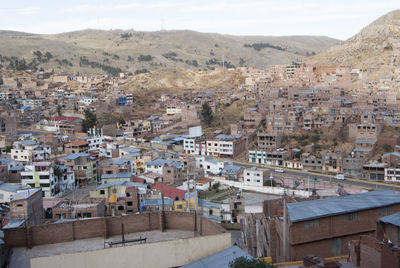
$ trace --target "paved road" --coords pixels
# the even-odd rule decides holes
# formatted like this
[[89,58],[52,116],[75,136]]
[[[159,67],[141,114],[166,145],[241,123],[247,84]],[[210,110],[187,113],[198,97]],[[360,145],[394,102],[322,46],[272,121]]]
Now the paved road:
[[[326,175],[298,170],[289,169],[285,168],[283,173],[278,174],[284,174],[297,177],[305,180],[310,179],[310,189],[312,184],[312,180],[316,178],[318,181],[334,182],[338,183],[342,185],[354,185],[364,187],[369,189],[373,188],[374,189],[386,189],[384,190],[390,189],[396,191],[400,191],[400,186],[387,184],[380,182],[365,181],[351,178],[347,178],[344,180],[337,180],[333,178],[333,176]],[[257,167],[273,170],[276,168],[265,165],[261,165],[249,163],[240,162],[236,161],[231,161],[233,162],[247,168],[256,166]]]

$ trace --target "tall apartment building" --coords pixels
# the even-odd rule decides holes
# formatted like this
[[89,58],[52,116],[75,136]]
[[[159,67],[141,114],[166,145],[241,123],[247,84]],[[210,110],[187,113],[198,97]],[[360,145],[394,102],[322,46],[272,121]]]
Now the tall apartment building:
[[54,174],[53,168],[50,162],[35,162],[30,165],[26,165],[21,173],[21,181],[22,185],[28,185],[33,188],[42,188],[42,193],[44,197],[52,197],[56,195],[61,191],[58,179]]

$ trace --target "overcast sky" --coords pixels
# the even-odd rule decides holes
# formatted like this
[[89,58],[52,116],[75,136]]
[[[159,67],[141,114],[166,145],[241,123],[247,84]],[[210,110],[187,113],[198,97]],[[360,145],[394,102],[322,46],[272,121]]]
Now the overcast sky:
[[16,0],[12,1],[2,0],[0,7],[0,30],[14,30],[35,33],[57,33],[91,28],[98,29],[133,29],[139,31],[151,31],[163,29],[187,29],[205,32],[239,35],[323,35],[344,40],[354,35],[365,26],[388,12],[400,8],[400,0],[338,0],[334,1],[322,0],[232,0],[223,1],[215,0],[172,0],[168,1],[148,0],[137,0],[133,1],[121,0],[69,0],[65,1],[53,0]]

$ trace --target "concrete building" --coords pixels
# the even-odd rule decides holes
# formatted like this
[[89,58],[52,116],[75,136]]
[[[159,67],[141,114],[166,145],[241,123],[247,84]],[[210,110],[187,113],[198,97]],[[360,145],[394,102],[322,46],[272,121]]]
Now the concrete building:
[[262,187],[264,186],[264,182],[269,179],[271,173],[270,170],[264,169],[259,169],[255,167],[250,168],[244,169],[243,174],[243,181],[244,185],[246,185]]
[[21,176],[22,180],[21,181],[22,185],[27,185],[33,188],[42,188],[43,197],[52,197],[57,195],[62,191],[59,184],[59,180],[54,174],[54,170],[50,162],[36,162],[31,165],[26,165],[23,172],[21,172]]

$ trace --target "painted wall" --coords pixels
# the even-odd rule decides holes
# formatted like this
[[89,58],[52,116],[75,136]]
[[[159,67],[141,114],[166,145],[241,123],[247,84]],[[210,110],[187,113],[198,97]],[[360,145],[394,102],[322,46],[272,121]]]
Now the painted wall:
[[121,268],[128,267],[145,267],[149,268],[166,267],[176,267],[191,263],[201,258],[214,254],[231,246],[231,233],[225,233],[223,234],[214,235],[154,243],[150,243],[121,247],[78,253],[36,258],[31,259],[31,268],[44,268],[48,267],[67,268],[71,267],[78,268],[92,267],[101,268],[117,267]]

